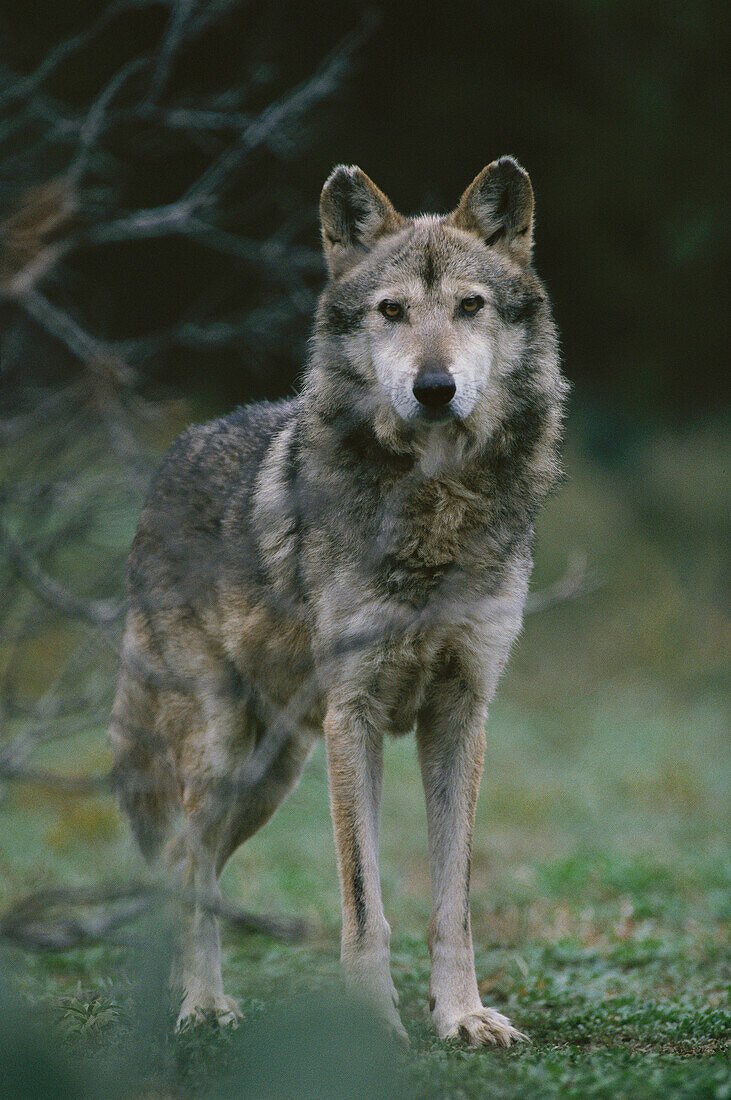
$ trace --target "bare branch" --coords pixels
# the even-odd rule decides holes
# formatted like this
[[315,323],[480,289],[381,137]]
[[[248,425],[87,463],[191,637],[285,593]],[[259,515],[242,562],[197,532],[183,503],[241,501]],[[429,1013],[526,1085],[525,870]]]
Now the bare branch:
[[190,19],[189,33],[191,37],[199,35],[205,29],[228,12],[235,8],[240,0],[207,0],[204,4],[200,5],[194,16]]
[[178,0],[172,7],[168,27],[153,74],[150,88],[144,106],[151,106],[157,101],[168,80],[172,63],[186,36],[186,30],[196,5],[196,0]]
[[355,52],[372,31],[374,21],[369,17],[362,21],[361,25],[336,48],[313,76],[266,109],[248,124],[236,143],[212,164],[178,200],[156,207],[139,210],[105,225],[94,227],[86,236],[91,243],[104,243],[154,238],[170,234],[192,231],[200,234],[204,225],[195,215],[199,215],[202,208],[213,205],[217,198],[217,192],[230,173],[242,163],[246,156],[268,142],[279,129],[295,122],[314,106],[331,94],[339,85]]
[[[0,919],[0,936],[27,949],[44,950],[64,950],[100,939],[147,912],[155,901],[151,892],[135,887],[110,889],[96,888],[42,891],[23,900],[12,907]],[[70,906],[86,907],[93,911],[85,913],[68,913]],[[49,914],[64,908],[66,912],[58,912],[54,919],[49,919]],[[100,906],[107,906],[106,911],[98,911]]]
[[87,241],[97,244],[155,238],[182,232],[191,224],[191,219],[198,205],[195,201],[179,200],[156,207],[141,209],[108,223],[96,226],[89,230],[86,236]]
[[[91,426],[102,456],[93,476],[104,478],[110,450],[118,468],[140,488],[150,469],[129,389],[136,376],[119,352],[140,355],[170,343],[224,347],[244,340],[260,348],[281,337],[289,323],[312,302],[308,281],[322,272],[320,255],[296,244],[294,222],[264,241],[239,237],[217,225],[223,189],[256,149],[279,151],[308,113],[341,85],[356,50],[374,26],[369,17],[327,57],[315,73],[255,117],[244,113],[245,91],[238,87],[201,104],[158,106],[169,85],[175,56],[211,23],[231,10],[239,0],[114,0],[91,27],[57,46],[33,74],[2,88],[0,106],[19,104],[18,119],[0,120],[0,134],[11,157],[7,193],[20,209],[0,226],[3,247],[2,297],[18,306],[17,346],[38,326],[86,366],[83,377],[54,401],[0,422],[1,437],[17,443],[9,460],[17,481],[12,500],[13,509],[55,509],[43,530],[50,546],[83,536],[94,506],[86,478],[47,477],[48,464],[64,457]],[[34,751],[47,740],[68,735],[101,721],[111,682],[95,665],[117,647],[123,602],[77,596],[44,569],[37,558],[47,562],[40,538],[30,547],[0,524],[0,549],[22,584],[15,584],[1,625],[10,641],[3,654],[7,702],[2,715],[21,735],[6,739],[0,752],[0,782],[25,782],[72,797],[108,795],[113,789],[113,775],[63,775],[30,764]],[[65,264],[82,247],[181,235],[236,260],[261,267],[287,289],[279,311],[244,308],[234,317],[176,323],[169,332],[112,344],[96,336],[76,306],[67,311],[53,302],[46,280],[70,290],[78,273]],[[100,153],[103,134],[112,150],[113,126],[140,123],[207,131],[193,136],[212,162],[177,200],[110,217],[106,189],[92,190],[86,180]],[[58,949],[100,939],[144,913],[156,899],[181,897],[172,886],[46,892],[20,903],[0,918],[0,935],[30,948]],[[139,56],[125,63],[80,112],[41,93],[43,83],[127,10],[161,2],[170,12],[162,43],[152,58]],[[11,665],[21,666],[22,646],[57,617],[50,613],[72,616],[91,627],[40,700],[30,703],[13,678]],[[311,704],[319,685],[314,674],[284,709],[272,713],[266,751],[254,756],[240,773],[222,779],[240,793],[254,785]],[[292,940],[305,934],[301,922],[251,914],[226,902],[202,903],[235,926]],[[149,66],[151,77],[140,102],[116,102],[132,77]],[[48,215],[35,180],[48,163],[68,165],[43,186],[58,199]],[[23,445],[23,433],[44,426],[45,416],[56,418],[57,431],[45,432],[38,447]],[[168,690],[187,690],[165,675],[161,674]],[[222,153],[222,137],[228,131],[234,140]],[[25,138],[25,165],[15,151]],[[184,905],[202,902],[183,894]],[[361,637],[344,644],[361,645]]]
[[48,422],[57,413],[64,409],[68,403],[77,397],[78,383],[73,384],[53,392],[47,396],[29,412],[6,417],[0,420],[0,441],[8,442],[22,438],[29,432]]
[[107,626],[117,620],[123,612],[124,606],[113,600],[88,599],[77,596],[69,592],[57,581],[45,572],[18,541],[14,540],[4,526],[0,524],[0,547],[17,574],[39,599],[66,614],[85,619],[93,625],[100,627]]
[[69,189],[72,194],[76,191],[85,172],[92,149],[101,129],[107,109],[126,81],[147,64],[144,59],[132,59],[118,71],[102,91],[89,110],[80,130],[79,141],[79,150],[67,173],[66,178]]
[[66,59],[79,51],[105,29],[128,5],[121,2],[116,2],[107,7],[93,24],[78,34],[63,41],[50,52],[42,64],[30,75],[20,79],[0,95],[0,106],[32,95]]
[[524,609],[524,614],[535,614],[553,607],[561,603],[573,600],[597,590],[601,582],[590,574],[587,554],[582,550],[575,550],[569,556],[564,574],[550,586],[529,594]]
[[308,248],[287,245],[272,238],[264,241],[241,237],[209,225],[193,217],[188,231],[190,236],[207,246],[223,253],[266,268],[286,280],[290,280],[295,273],[321,274],[323,264],[320,253]]
[[276,133],[293,124],[334,92],[343,80],[353,56],[374,30],[375,19],[372,13],[368,13],[357,28],[340,43],[312,76],[262,112],[243,132],[236,143],[216,160],[187,191],[184,197],[200,204],[208,204],[233,171],[238,168],[247,156],[257,149],[268,144]]
[[187,130],[208,131],[218,132],[224,130],[228,131],[232,130],[239,131],[244,129],[252,123],[252,115],[243,112],[186,107],[178,107],[160,113],[160,118],[169,127]]
[[135,378],[135,371],[121,360],[111,347],[89,333],[68,314],[53,304],[30,284],[18,289],[11,283],[10,293],[30,316],[43,328],[62,343],[90,370],[124,385],[131,385]]

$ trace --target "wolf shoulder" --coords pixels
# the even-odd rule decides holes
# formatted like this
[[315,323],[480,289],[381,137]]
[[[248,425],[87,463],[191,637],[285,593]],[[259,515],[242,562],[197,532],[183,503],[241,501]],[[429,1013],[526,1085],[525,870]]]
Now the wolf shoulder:
[[141,566],[151,559],[178,559],[181,566],[203,556],[208,558],[208,566],[212,571],[222,551],[222,533],[227,515],[233,506],[239,515],[246,515],[262,462],[277,437],[296,416],[298,401],[294,398],[275,402],[264,401],[241,406],[225,416],[189,427],[175,439],[154,473],[134,540],[128,568],[128,584],[133,594]]

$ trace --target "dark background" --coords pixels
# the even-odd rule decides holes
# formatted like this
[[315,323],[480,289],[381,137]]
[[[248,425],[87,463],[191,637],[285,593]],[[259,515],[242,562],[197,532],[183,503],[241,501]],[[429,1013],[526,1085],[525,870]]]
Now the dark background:
[[[280,146],[259,151],[228,184],[222,222],[231,232],[264,238],[295,211],[298,242],[317,249],[316,199],[334,162],[358,162],[405,212],[450,209],[480,167],[501,153],[514,153],[531,173],[537,200],[536,264],[552,295],[563,341],[566,372],[576,384],[576,408],[595,409],[589,419],[600,450],[656,420],[695,420],[722,408],[728,308],[723,266],[729,252],[725,195],[725,88],[722,44],[728,22],[725,4],[568,0],[461,5],[417,4],[403,0],[370,8],[377,20],[341,88]],[[248,308],[262,311],[260,327],[227,347],[159,347],[142,365],[143,380],[170,382],[222,404],[288,392],[302,364],[313,300],[290,309],[285,292],[262,274],[179,237],[79,253],[56,291],[84,315],[96,334],[112,339],[150,334],[183,318],[216,316]],[[364,14],[363,4],[341,3],[239,5],[224,13],[176,55],[164,102],[202,101],[232,87],[247,86],[245,109],[253,113],[305,78]],[[92,177],[101,204],[112,200],[124,208],[167,202],[201,172],[215,147],[150,121],[110,126]],[[127,57],[156,48],[170,14],[166,4],[134,5],[56,71],[43,89],[69,110],[82,110]],[[55,44],[91,23],[107,5],[105,3],[5,5],[5,59],[15,73],[31,73]],[[0,196],[7,211],[28,183],[54,174],[53,153],[45,149],[2,172]],[[29,366],[5,357],[4,374],[9,380]],[[315,270],[308,285],[316,292],[322,275]],[[41,369],[57,359],[48,348]]]

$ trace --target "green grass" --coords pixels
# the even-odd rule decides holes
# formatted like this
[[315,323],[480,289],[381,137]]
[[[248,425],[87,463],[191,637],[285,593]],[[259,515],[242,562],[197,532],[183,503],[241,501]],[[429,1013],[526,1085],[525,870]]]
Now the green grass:
[[[245,1022],[234,1036],[208,1031],[173,1041],[165,982],[166,922],[116,937],[116,943],[48,955],[8,954],[16,1031],[5,1030],[4,1055],[21,1034],[30,1061],[44,1035],[53,1034],[58,1075],[84,1064],[86,1095],[212,1096],[621,1097],[731,1097],[728,1063],[728,715],[722,643],[728,628],[719,608],[718,448],[706,434],[695,441],[656,440],[620,475],[593,466],[576,444],[570,449],[570,480],[548,509],[539,533],[538,584],[551,581],[572,547],[583,547],[602,583],[594,593],[530,617],[492,709],[474,848],[473,926],[481,994],[531,1036],[532,1044],[505,1051],[469,1052],[432,1036],[427,1013],[428,959],[424,935],[429,915],[425,817],[413,743],[408,739],[387,743],[382,838],[382,875],[386,912],[392,927],[393,972],[412,1046],[406,1056],[392,1050],[366,1015],[344,1004],[337,983],[339,904],[322,746],[318,747],[301,785],[270,824],[235,855],[223,875],[224,892],[247,907],[304,916],[311,932],[304,945],[284,946],[260,936],[224,935],[224,971],[227,990],[241,998]],[[131,877],[141,868],[123,823],[107,798],[76,799],[18,785],[0,803],[0,904],[41,886]],[[109,763],[102,729],[48,745],[33,763],[65,771],[103,770]],[[34,640],[34,684],[51,675],[61,642],[50,630]],[[114,543],[122,546],[130,532],[114,526]],[[39,1012],[52,1022],[34,1039]]]

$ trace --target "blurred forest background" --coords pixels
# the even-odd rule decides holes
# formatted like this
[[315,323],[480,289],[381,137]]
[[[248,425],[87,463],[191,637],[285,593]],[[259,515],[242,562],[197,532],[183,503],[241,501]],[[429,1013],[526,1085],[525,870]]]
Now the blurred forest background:
[[[309,1044],[316,1081],[267,1079],[270,1095],[339,1095],[356,1040],[364,1096],[415,1095],[730,1096],[727,1068],[728,730],[728,297],[726,4],[561,0],[473,5],[223,0],[104,0],[18,4],[0,4],[0,878],[0,922],[18,1030],[0,1030],[0,1076],[27,1096],[45,1040],[21,1013],[47,1011],[97,1076],[80,1085],[62,1050],[49,1072],[60,1095],[188,1089],[202,1095],[252,1095],[276,1045]],[[449,209],[482,166],[502,153],[514,153],[531,174],[537,202],[536,263],[553,299],[573,394],[567,429],[567,480],[541,520],[532,611],[492,712],[472,882],[479,970],[485,996],[533,1034],[533,1048],[470,1060],[430,1040],[426,1018],[427,861],[423,807],[411,744],[387,749],[383,878],[395,949],[394,972],[415,1054],[409,1070],[394,1069],[363,1022],[322,1000],[320,1028],[301,1033],[294,1001],[277,1016],[271,1007],[330,978],[337,952],[339,909],[321,748],[296,794],[227,869],[226,983],[244,1004],[249,1047],[209,1036],[215,1055],[190,1036],[172,1051],[162,1038],[170,1024],[158,956],[132,950],[132,918],[148,916],[152,900],[126,830],[109,797],[105,732],[120,642],[124,561],[154,462],[181,427],[255,398],[287,395],[296,387],[323,273],[316,199],[334,163],[359,163],[404,213]],[[307,920],[305,946],[276,945],[234,902]],[[295,925],[273,922],[267,932],[288,936]],[[342,1045],[326,1042],[326,1028],[342,1032]]]
[[[726,89],[722,39],[729,17],[723,4],[572,0],[473,6],[469,12],[399,0],[369,9],[348,0],[312,5],[181,1],[173,5],[179,24],[160,53],[172,6],[160,0],[78,0],[71,4],[11,4],[3,22],[2,209],[31,211],[36,187],[53,183],[64,213],[38,230],[73,244],[53,299],[85,317],[95,336],[125,346],[146,381],[162,381],[227,402],[287,393],[301,368],[313,301],[303,291],[317,289],[323,274],[317,254],[316,198],[334,162],[359,162],[405,212],[450,209],[482,164],[507,151],[528,165],[538,197],[537,263],[553,295],[563,335],[566,365],[583,401],[602,401],[613,414],[606,444],[622,452],[631,431],[670,416],[683,420],[720,408],[726,350],[725,267],[728,245]],[[2,384],[34,374],[65,378],[74,365],[35,330],[6,316]],[[246,155],[218,182],[214,213],[205,201],[177,220],[115,227],[112,218],[135,210],[162,211],[196,188],[217,155],[240,140]],[[246,125],[312,75],[330,52],[359,26],[362,40],[309,105],[277,119],[266,133],[248,134]],[[276,245],[293,248],[287,262],[277,263]],[[12,227],[6,225],[5,247],[13,250]],[[83,162],[67,173],[81,145]]]

